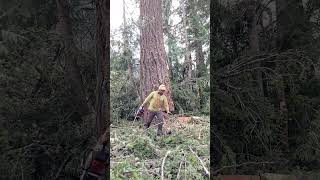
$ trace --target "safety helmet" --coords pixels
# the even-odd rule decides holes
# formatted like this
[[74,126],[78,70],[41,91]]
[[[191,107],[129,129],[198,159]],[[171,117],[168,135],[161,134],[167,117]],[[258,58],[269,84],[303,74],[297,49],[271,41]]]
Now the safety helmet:
[[165,84],[164,86],[163,84],[159,86],[159,90],[167,91],[166,90]]

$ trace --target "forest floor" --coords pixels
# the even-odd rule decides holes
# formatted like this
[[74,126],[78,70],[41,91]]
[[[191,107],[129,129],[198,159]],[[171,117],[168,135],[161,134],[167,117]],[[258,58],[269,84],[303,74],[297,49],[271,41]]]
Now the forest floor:
[[118,179],[190,179],[209,179],[207,174],[209,170],[209,130],[210,126],[209,121],[209,117],[198,117],[192,118],[187,122],[179,122],[175,116],[170,116],[168,123],[168,127],[172,130],[172,134],[158,137],[156,134],[156,127],[153,123],[147,131],[143,131],[143,122],[139,121],[133,122],[123,121],[120,123],[111,125],[111,179],[117,180]]

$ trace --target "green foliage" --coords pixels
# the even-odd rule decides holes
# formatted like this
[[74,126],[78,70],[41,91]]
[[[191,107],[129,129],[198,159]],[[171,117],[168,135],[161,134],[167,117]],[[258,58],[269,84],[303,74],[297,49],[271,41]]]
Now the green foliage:
[[190,150],[190,147],[204,162],[206,167],[209,167],[209,147],[208,143],[209,137],[209,121],[208,117],[202,117],[195,123],[191,123],[181,124],[181,128],[177,129],[175,127],[179,124],[175,118],[171,117],[168,125],[173,130],[173,134],[160,137],[156,136],[156,131],[153,126],[145,132],[140,128],[138,123],[131,123],[121,122],[111,129],[111,175],[112,179],[126,178],[127,179],[160,179],[161,175],[161,169],[164,156],[167,155],[164,165],[164,177],[170,179],[176,179],[179,171],[180,171],[179,178],[191,179],[207,179],[204,175],[204,170],[198,159]]
[[[70,100],[70,93],[66,87],[66,83],[64,79],[64,62],[60,40],[52,30],[52,26],[55,22],[55,1],[29,0],[25,1],[1,1],[0,9],[2,16],[0,20],[2,25],[0,40],[0,49],[4,49],[1,54],[0,63],[1,70],[0,75],[1,99],[0,106],[1,118],[0,141],[0,179],[52,179],[68,154],[73,153],[71,160],[61,174],[66,179],[79,174],[80,158],[73,154],[79,154],[86,148],[87,143],[91,140],[88,126],[84,124],[79,114],[74,112],[74,105]],[[85,54],[91,51],[87,49],[79,52],[77,59],[88,96],[91,97],[95,87],[94,56],[95,50],[91,49],[92,53]],[[78,146],[82,141],[86,145]],[[74,33],[76,40],[78,34]]]
[[110,103],[111,101],[111,111],[112,121],[116,122],[120,120],[121,119],[125,119],[129,117],[127,116],[133,116],[135,112],[140,104],[137,93],[137,89],[138,88],[133,85],[132,81],[130,81],[126,71],[111,71],[111,75],[110,79],[111,83],[110,86],[111,92],[110,94],[111,98]]
[[134,153],[135,155],[136,156],[143,159],[149,158],[153,158],[157,156],[156,155],[154,148],[147,139],[139,138],[141,139],[138,139],[134,142],[127,145],[128,150]]
[[[309,171],[317,171],[319,162],[318,151],[318,128],[319,94],[317,89],[319,83],[318,72],[319,51],[310,44],[317,46],[319,42],[317,38],[310,39],[310,32],[298,36],[304,44],[293,44],[289,50],[280,50],[273,42],[277,41],[276,26],[264,26],[258,35],[259,41],[259,53],[247,52],[250,47],[250,24],[252,20],[251,9],[260,7],[252,1],[240,1],[235,3],[225,4],[215,3],[211,4],[213,9],[216,13],[211,19],[211,53],[211,64],[214,64],[211,79],[215,85],[213,92],[214,123],[218,130],[219,136],[223,143],[221,147],[222,151],[219,164],[215,168],[237,164],[245,162],[268,161],[282,162],[285,158],[289,163],[251,167],[247,166],[227,169],[222,173],[253,174],[261,171],[270,172],[287,172],[299,169],[304,172]],[[279,136],[287,131],[282,126],[283,120],[288,123],[289,152],[285,152],[279,145]],[[288,119],[281,119],[278,93],[283,90],[288,111]],[[281,89],[279,76],[283,78],[284,89]],[[263,9],[267,15],[271,10],[270,6]]]
[[201,77],[203,78],[197,78],[190,80],[186,80],[180,83],[173,83],[172,86],[172,91],[173,99],[177,112],[181,114],[188,113],[196,114],[200,113],[205,114],[209,114],[209,109],[210,105],[209,104],[210,100],[209,96],[210,96],[209,80],[205,77]]
[[117,165],[111,170],[111,179],[119,180],[124,179],[136,180],[139,179],[144,179],[147,177],[139,177],[138,172],[136,169],[137,167],[133,164],[132,163],[127,161],[122,161],[124,162],[121,162]]

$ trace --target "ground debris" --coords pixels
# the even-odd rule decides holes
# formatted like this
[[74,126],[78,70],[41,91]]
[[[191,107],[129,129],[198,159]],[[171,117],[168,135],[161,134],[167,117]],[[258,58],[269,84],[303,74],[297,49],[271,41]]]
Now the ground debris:
[[[140,126],[142,122],[125,122],[113,126],[111,130],[111,179],[121,179],[125,178],[144,179],[160,179],[161,177],[165,179],[177,179],[178,173],[181,178],[194,179],[209,179],[203,172],[204,168],[209,168],[209,117],[197,117],[197,123],[189,122],[181,122],[175,117],[170,117],[167,123],[168,127],[173,133],[169,135],[165,135],[160,137],[156,135],[156,127],[152,126],[145,132]],[[190,150],[191,146],[193,150],[199,157],[196,157]],[[201,157],[202,163],[197,159]],[[165,163],[162,162],[165,156]]]

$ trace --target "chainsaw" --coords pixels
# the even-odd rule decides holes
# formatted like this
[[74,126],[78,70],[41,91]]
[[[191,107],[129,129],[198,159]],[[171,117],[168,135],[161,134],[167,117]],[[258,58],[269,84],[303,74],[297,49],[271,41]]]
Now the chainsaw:
[[142,118],[144,114],[144,108],[142,107],[140,108],[138,108],[140,109],[136,112],[134,120],[135,121],[137,117],[140,118]]

